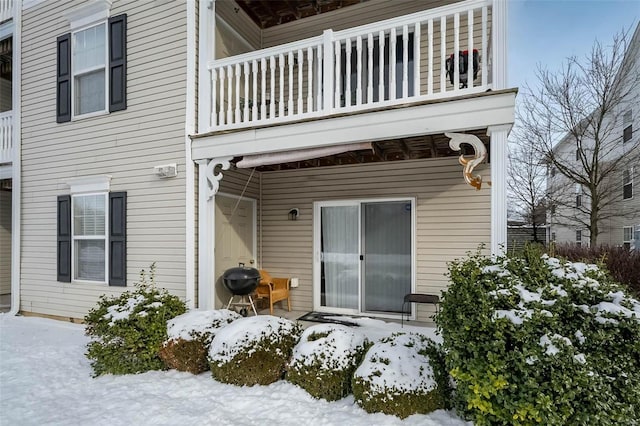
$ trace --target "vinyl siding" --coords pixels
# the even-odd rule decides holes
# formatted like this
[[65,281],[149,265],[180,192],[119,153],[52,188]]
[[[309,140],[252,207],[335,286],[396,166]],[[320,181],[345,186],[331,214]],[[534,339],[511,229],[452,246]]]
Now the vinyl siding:
[[[416,291],[425,293],[438,294],[447,287],[446,262],[465,256],[466,252],[476,250],[483,243],[488,245],[490,241],[490,190],[487,186],[477,192],[463,181],[461,166],[455,157],[441,159],[416,160],[262,173],[262,202],[258,222],[262,224],[262,254],[258,262],[275,276],[299,276],[300,286],[292,291],[292,309],[297,310],[311,310],[313,306],[312,274],[313,270],[313,202],[317,201],[378,198],[416,197]],[[426,321],[433,310],[430,305],[418,305],[418,319]],[[289,221],[287,214],[292,207],[299,207],[300,215],[297,221]],[[479,169],[486,179],[490,170],[486,165]]]
[[[68,0],[42,3],[24,12],[23,20],[22,83],[22,172],[23,204],[22,209],[21,310],[35,313],[80,318],[94,305],[101,294],[117,294],[125,289],[85,283],[61,283],[56,281],[56,196],[69,193],[67,183],[70,178],[95,175],[112,175],[111,191],[127,191],[127,285],[129,290],[138,279],[139,271],[156,261],[156,282],[180,297],[185,298],[185,165],[184,142],[186,91],[186,5],[180,2],[132,2],[113,0],[111,16],[126,13],[128,21],[127,36],[127,110],[58,124],[55,117],[56,37],[70,31],[64,12],[79,5],[82,1]],[[177,162],[178,178],[160,179],[153,174],[153,166]]]
[[12,192],[8,191],[0,190],[0,295],[10,294],[11,290],[11,258],[12,202]]

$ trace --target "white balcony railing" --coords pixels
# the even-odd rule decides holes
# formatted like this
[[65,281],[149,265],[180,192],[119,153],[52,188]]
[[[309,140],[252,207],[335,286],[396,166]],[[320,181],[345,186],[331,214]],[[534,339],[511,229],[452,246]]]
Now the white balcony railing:
[[[468,0],[459,3],[341,31],[326,30],[323,35],[283,45],[209,62],[211,93],[209,131],[285,122],[340,113],[345,113],[480,92],[490,89],[490,47],[489,38],[492,0]],[[466,60],[468,73],[460,72]],[[452,62],[451,73],[447,73],[447,62]],[[474,56],[478,65],[472,65]]]
[[15,1],[16,0],[0,0],[0,23],[7,20],[11,19],[13,16],[13,12]]
[[7,111],[9,112],[0,113],[0,164],[5,163],[12,163],[13,161],[14,150],[13,135],[13,115],[12,111]]

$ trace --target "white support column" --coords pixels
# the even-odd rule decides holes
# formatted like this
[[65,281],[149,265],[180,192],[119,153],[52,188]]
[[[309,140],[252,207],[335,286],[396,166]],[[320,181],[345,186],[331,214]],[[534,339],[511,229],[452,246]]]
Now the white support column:
[[211,118],[212,102],[216,102],[212,98],[211,74],[207,66],[208,61],[215,59],[215,0],[199,0],[199,53],[198,62],[199,66],[198,91],[198,132],[206,132],[212,124],[210,122]]
[[196,132],[197,125],[196,120],[196,92],[197,84],[196,80],[197,60],[196,55],[197,35],[196,30],[197,2],[186,2],[187,14],[187,68],[185,134],[185,214],[186,231],[185,238],[186,243],[185,250],[185,295],[188,308],[192,310],[195,306],[195,207],[194,195],[195,191],[195,169],[191,154],[191,141],[190,136]]
[[507,27],[508,23],[507,14],[507,0],[494,0],[492,11],[492,25],[491,29],[492,39],[492,89],[498,90],[507,88],[508,81],[507,74]]
[[13,142],[12,179],[12,201],[11,250],[11,304],[10,315],[19,313],[21,296],[20,292],[21,272],[21,130],[21,60],[21,30],[22,2],[14,2],[14,9],[13,20],[12,77],[13,83],[12,87],[13,117]]
[[497,126],[489,127],[487,133],[490,137],[490,158],[491,180],[491,251],[492,255],[500,255],[504,253],[506,249],[507,237],[507,168],[508,160],[507,137],[512,125]]
[[[323,46],[324,50],[323,52],[322,75],[323,83],[322,92],[323,100],[322,102],[323,114],[327,114],[331,113],[333,109],[334,83],[334,78],[335,68],[333,63],[334,59],[333,31],[329,29],[324,31],[323,36]],[[320,64],[318,64],[318,69],[320,70]],[[320,89],[318,92],[318,96],[320,96]]]
[[[199,233],[199,264],[198,309],[214,309],[215,291],[215,197],[219,188],[219,182],[223,176],[221,170],[229,170],[231,157],[199,161],[199,219],[198,223]],[[216,172],[218,165],[220,169]]]

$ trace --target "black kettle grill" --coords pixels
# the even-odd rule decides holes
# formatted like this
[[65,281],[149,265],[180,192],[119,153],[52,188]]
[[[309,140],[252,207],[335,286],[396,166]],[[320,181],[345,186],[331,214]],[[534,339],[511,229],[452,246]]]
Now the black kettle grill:
[[[260,279],[260,272],[256,269],[251,267],[247,267],[241,262],[238,267],[231,268],[225,271],[222,278],[223,284],[232,294],[227,306],[227,310],[231,307],[240,307],[240,315],[247,316],[247,307],[251,307],[255,315],[257,314],[251,294],[256,288]],[[240,295],[240,301],[234,303],[234,298]],[[248,302],[244,299],[248,297]]]

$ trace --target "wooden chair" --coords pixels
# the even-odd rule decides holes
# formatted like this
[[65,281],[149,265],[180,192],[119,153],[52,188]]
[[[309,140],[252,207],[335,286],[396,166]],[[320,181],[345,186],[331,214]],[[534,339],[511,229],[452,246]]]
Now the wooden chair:
[[270,308],[270,314],[273,315],[273,303],[287,299],[288,311],[291,311],[290,294],[290,278],[273,278],[266,270],[260,270],[261,279],[256,289],[256,294],[258,298],[263,298],[268,300]]

